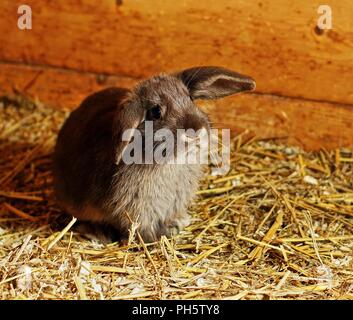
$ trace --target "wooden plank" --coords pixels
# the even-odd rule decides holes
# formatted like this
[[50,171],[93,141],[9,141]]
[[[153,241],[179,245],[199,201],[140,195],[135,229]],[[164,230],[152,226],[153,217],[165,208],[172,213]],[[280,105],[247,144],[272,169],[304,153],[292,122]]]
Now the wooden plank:
[[0,62],[0,93],[2,94],[18,92],[38,99],[54,107],[67,107],[73,109],[88,95],[103,88],[111,86],[123,86],[130,87],[137,81],[131,78],[125,77],[99,75],[91,73],[83,73],[71,70],[43,67],[33,67],[26,65],[6,64]]
[[[298,99],[292,99],[260,94],[245,94],[222,99],[216,102],[200,102],[200,106],[210,114],[215,127],[224,128],[230,128],[238,132],[248,130],[263,138],[276,137],[288,137],[288,143],[301,146],[309,150],[317,150],[323,147],[329,149],[340,147],[348,147],[353,148],[353,106],[340,105],[332,103],[314,102]],[[131,87],[137,80],[131,78],[112,76],[101,77],[94,74],[49,68],[33,67],[0,63],[0,94],[9,93],[14,89],[34,97],[38,97],[42,101],[52,106],[74,108],[81,102],[84,97],[93,92],[108,86],[118,86]]]
[[144,77],[158,72],[174,70],[196,65],[212,64],[225,66],[253,76],[257,81],[258,92],[351,104],[353,100],[353,15],[351,8],[351,0],[328,0],[324,2],[332,7],[333,17],[333,29],[320,33],[315,30],[318,16],[317,9],[322,0],[241,0],[195,1],[151,0],[147,1],[135,0],[123,1],[65,0],[59,1],[27,0],[33,11],[33,29],[24,31],[17,28],[17,7],[23,0],[1,0],[0,8],[0,60],[53,66],[91,72],[126,75],[134,77]]
[[291,99],[270,95],[246,94],[227,99],[223,99],[216,103],[212,103],[209,107],[204,107],[212,116],[212,120],[219,126],[233,128],[238,132],[248,129],[261,138],[282,137],[287,137],[287,142],[292,145],[298,145],[307,150],[318,150],[321,148],[333,149],[339,147],[353,147],[353,106],[341,105],[331,103],[315,102],[299,99]]

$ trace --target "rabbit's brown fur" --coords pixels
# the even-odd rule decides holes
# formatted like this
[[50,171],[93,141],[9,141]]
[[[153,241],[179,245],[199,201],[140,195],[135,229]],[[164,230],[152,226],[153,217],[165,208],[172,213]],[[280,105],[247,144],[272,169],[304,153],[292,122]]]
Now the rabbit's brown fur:
[[134,128],[138,130],[144,135],[144,122],[150,109],[159,106],[160,118],[153,120],[154,130],[167,128],[176,135],[177,129],[211,129],[207,115],[193,104],[193,99],[202,98],[218,98],[238,92],[253,89],[255,84],[252,79],[222,68],[212,67],[201,67],[184,70],[183,72],[170,75],[163,74],[144,81],[131,90],[119,88],[109,88],[93,94],[84,100],[78,109],[72,112],[60,131],[54,154],[54,173],[55,191],[58,201],[67,212],[83,221],[109,225],[115,229],[120,238],[127,238],[129,228],[131,224],[128,216],[139,223],[139,231],[145,241],[155,241],[162,235],[170,235],[184,228],[189,222],[187,207],[194,195],[203,172],[203,166],[199,164],[125,164],[122,160],[122,155],[128,142],[122,142],[122,135],[125,129]]

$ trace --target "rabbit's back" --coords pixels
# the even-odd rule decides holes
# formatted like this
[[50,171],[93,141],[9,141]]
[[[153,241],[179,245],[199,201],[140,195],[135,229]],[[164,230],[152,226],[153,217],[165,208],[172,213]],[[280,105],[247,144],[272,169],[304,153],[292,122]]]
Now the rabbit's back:
[[112,130],[115,111],[119,107],[119,103],[125,96],[128,90],[117,88],[109,88],[98,92],[86,98],[78,108],[70,114],[59,133],[53,159],[54,183],[55,194],[59,202],[66,207],[82,208],[86,203],[88,198],[92,205],[97,206],[107,195],[108,190],[105,186],[111,185],[112,176],[114,172],[115,160],[113,134]]

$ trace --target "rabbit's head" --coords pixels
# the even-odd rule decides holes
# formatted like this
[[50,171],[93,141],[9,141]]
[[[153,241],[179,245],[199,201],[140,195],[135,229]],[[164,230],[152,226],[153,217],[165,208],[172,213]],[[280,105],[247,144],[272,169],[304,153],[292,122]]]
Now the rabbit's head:
[[[177,143],[176,138],[180,138],[187,142],[196,140],[211,128],[207,114],[194,104],[195,99],[217,99],[244,91],[253,90],[256,82],[251,78],[224,68],[209,66],[195,67],[171,74],[162,74],[140,82],[128,95],[115,120],[116,134],[122,143],[118,145],[117,160],[120,161],[123,154],[136,129],[142,134],[142,155],[145,156],[144,149],[148,148],[145,140],[153,137],[148,136],[154,134],[153,145],[149,146],[150,151],[156,150],[159,145],[166,142],[166,132],[172,135],[173,142],[172,155],[175,156]],[[129,129],[129,133],[123,135],[123,131]],[[152,130],[147,130],[147,123]]]

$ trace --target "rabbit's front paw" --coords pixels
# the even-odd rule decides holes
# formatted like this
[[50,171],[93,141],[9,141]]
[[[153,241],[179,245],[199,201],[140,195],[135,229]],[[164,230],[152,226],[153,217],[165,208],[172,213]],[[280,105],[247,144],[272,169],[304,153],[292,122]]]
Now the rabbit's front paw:
[[176,235],[186,227],[190,225],[191,221],[191,218],[189,214],[183,214],[181,215],[175,215],[173,220],[167,224],[167,234],[168,236],[172,236]]

